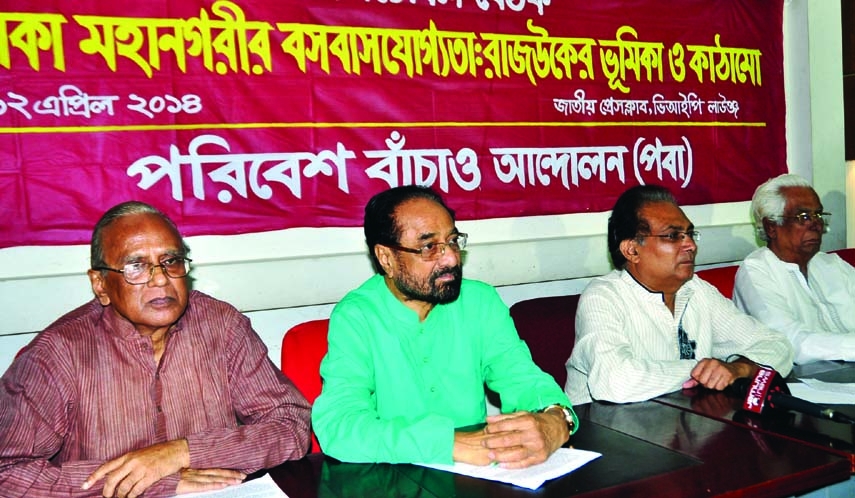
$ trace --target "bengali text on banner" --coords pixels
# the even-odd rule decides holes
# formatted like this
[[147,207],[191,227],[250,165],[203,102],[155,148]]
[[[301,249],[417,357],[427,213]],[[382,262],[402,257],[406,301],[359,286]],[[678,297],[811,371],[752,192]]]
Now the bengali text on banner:
[[782,2],[682,0],[641,0],[629,12],[620,0],[294,0],[74,1],[19,0],[0,17],[0,246],[87,243],[97,217],[114,204],[133,198],[152,203],[173,217],[186,235],[247,233],[297,227],[360,226],[364,203],[377,191],[403,184],[427,184],[443,194],[462,220],[608,211],[623,190],[638,183],[668,186],[685,205],[749,200],[758,183],[786,171],[784,116]]

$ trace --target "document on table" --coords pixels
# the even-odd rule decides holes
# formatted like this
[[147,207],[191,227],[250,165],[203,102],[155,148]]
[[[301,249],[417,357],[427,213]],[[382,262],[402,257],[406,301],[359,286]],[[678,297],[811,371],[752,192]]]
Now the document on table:
[[855,404],[855,384],[849,383],[837,383],[825,382],[814,379],[804,378],[799,382],[789,383],[787,384],[793,396],[807,400],[815,403],[826,404]]
[[508,483],[533,490],[541,486],[545,481],[553,479],[569,473],[581,467],[591,461],[601,456],[600,453],[582,450],[565,448],[560,448],[543,463],[522,469],[504,469],[498,466],[477,466],[458,462],[452,465],[438,464],[417,464],[422,466],[478,478]]
[[263,477],[242,483],[238,485],[230,486],[220,490],[179,495],[175,498],[288,498],[286,494],[278,487],[269,474],[265,474]]

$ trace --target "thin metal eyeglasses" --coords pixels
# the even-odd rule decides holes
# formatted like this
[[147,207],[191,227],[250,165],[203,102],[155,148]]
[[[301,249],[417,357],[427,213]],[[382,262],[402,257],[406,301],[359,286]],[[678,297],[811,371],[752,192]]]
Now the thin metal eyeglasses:
[[700,232],[696,230],[690,230],[686,231],[673,231],[666,234],[654,235],[640,235],[637,237],[642,238],[653,237],[662,239],[667,242],[672,243],[679,243],[685,240],[686,236],[694,242],[700,241]]
[[122,269],[116,269],[104,266],[94,267],[93,270],[102,270],[110,271],[122,274],[127,283],[133,285],[141,285],[146,284],[154,278],[154,269],[160,267],[164,274],[171,278],[181,278],[186,277],[189,271],[189,264],[192,260],[189,258],[176,256],[165,259],[158,264],[154,264],[147,262],[135,262],[124,265]]
[[445,254],[446,247],[456,252],[462,251],[466,246],[468,238],[468,234],[464,233],[459,233],[454,235],[446,242],[431,242],[426,244],[419,249],[415,249],[396,245],[387,245],[393,249],[420,255],[421,259],[425,261],[431,261],[436,260]]
[[775,217],[775,219],[788,220],[796,221],[800,225],[805,225],[815,220],[825,225],[830,225],[830,218],[832,214],[827,212],[801,212],[794,215],[788,216],[783,215]]

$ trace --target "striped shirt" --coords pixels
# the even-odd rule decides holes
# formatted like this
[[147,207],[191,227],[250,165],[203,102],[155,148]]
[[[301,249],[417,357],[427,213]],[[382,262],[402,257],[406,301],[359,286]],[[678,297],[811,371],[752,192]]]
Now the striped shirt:
[[[22,352],[0,380],[0,486],[3,496],[100,496],[103,481],[86,492],[80,489],[86,477],[104,462],[132,451],[165,441],[187,438],[192,468],[229,468],[248,473],[302,457],[308,449],[310,408],[305,399],[268,358],[266,347],[251,327],[249,320],[231,305],[192,290],[186,312],[170,330],[161,363],[156,364],[151,339],[140,335],[128,320],[94,300],[63,316],[39,335]],[[146,492],[146,497],[174,495],[180,475],[176,474],[163,478]]]
[[[576,315],[576,338],[574,348],[567,363],[568,378],[565,389],[574,405],[586,403],[593,399],[622,403],[647,400],[680,389],[700,359],[713,358],[725,361],[732,355],[740,355],[757,363],[771,366],[785,377],[792,369],[793,351],[785,337],[737,309],[734,304],[719,293],[715,287],[699,278],[689,280],[677,291],[673,315],[665,304],[663,294],[649,291],[635,280],[628,271],[615,270],[604,276],[593,279],[581,295]],[[694,346],[695,359],[681,359],[677,332],[682,328]]]

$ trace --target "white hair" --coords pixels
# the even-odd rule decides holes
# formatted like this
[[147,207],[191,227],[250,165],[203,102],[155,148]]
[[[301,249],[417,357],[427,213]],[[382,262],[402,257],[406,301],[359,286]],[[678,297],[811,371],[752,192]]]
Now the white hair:
[[751,202],[751,211],[757,236],[762,240],[768,242],[769,238],[763,226],[763,219],[768,219],[779,225],[783,224],[783,216],[786,203],[786,197],[781,193],[781,189],[789,187],[803,187],[812,188],[811,184],[800,176],[792,174],[782,174],[763,183],[756,189]]

